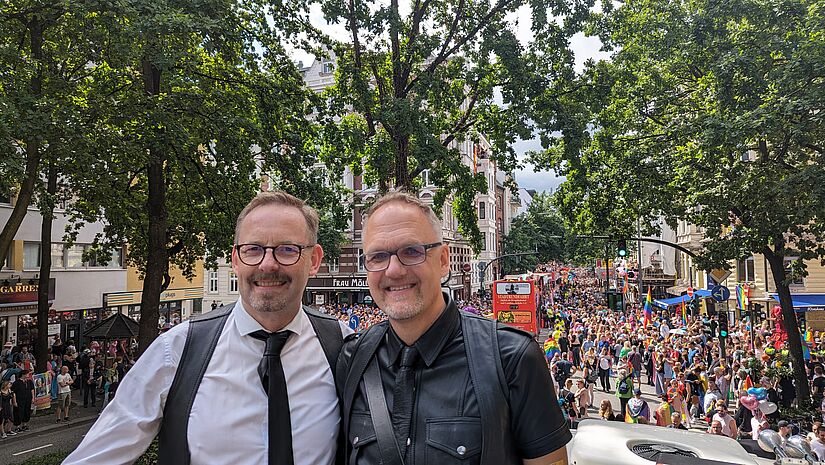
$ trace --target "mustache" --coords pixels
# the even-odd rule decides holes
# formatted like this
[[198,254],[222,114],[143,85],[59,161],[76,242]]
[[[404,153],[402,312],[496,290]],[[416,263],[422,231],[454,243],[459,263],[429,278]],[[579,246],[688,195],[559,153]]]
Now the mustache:
[[288,275],[281,273],[258,273],[260,274],[255,274],[250,277],[250,281],[279,281],[290,282],[293,280]]

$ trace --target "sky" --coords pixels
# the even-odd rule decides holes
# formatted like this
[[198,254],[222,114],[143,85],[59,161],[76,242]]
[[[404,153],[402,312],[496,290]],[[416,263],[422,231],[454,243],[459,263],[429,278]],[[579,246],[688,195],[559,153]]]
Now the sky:
[[[563,180],[552,171],[535,171],[533,166],[525,162],[524,168],[514,172],[516,181],[520,187],[542,191],[550,191],[556,189]],[[591,58],[596,60],[607,59],[609,54],[601,50],[601,41],[595,37],[587,37],[580,33],[572,37],[570,45],[575,55],[575,66],[577,71],[582,71],[585,61]],[[328,25],[324,19],[318,4],[313,4],[310,14],[310,20],[312,24],[322,29],[335,39],[345,41],[349,38],[341,25]],[[532,39],[530,11],[528,7],[524,5],[515,15],[516,35],[524,45]],[[541,149],[538,138],[531,140],[523,140],[516,142],[513,146],[520,160],[525,160],[527,152]],[[295,51],[291,54],[294,60],[303,62],[305,66],[313,62],[313,57],[302,51]],[[410,10],[404,11],[403,0],[401,7],[402,15]]]

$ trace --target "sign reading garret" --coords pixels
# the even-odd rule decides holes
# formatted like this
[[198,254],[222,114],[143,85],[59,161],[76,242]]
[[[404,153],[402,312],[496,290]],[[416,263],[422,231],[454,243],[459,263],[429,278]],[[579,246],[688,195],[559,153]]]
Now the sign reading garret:
[[345,290],[368,289],[366,277],[329,277],[313,277],[308,280],[307,289],[314,290],[325,290],[336,289]]
[[[37,305],[38,295],[39,283],[30,284],[27,282],[12,282],[7,285],[0,284],[0,307],[16,307],[34,304]],[[55,278],[50,278],[48,300],[52,302],[55,298]]]

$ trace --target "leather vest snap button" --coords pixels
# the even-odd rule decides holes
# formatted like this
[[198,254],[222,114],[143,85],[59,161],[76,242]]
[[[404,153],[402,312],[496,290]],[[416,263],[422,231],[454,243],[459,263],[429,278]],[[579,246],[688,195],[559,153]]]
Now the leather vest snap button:
[[456,452],[460,455],[464,455],[466,452],[466,447],[464,446],[458,446],[456,450]]

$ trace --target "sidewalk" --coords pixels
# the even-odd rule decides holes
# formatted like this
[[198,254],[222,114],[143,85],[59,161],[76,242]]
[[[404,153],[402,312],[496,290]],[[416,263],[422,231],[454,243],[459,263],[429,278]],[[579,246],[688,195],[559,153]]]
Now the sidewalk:
[[[68,422],[62,421],[58,423],[56,417],[54,405],[47,409],[34,412],[28,425],[30,430],[21,432],[14,436],[10,435],[2,441],[6,443],[35,434],[59,430],[72,426],[92,422],[97,419],[102,401],[102,399],[98,399],[95,407],[84,408],[73,400],[69,409],[70,421]],[[81,396],[79,390],[72,392],[73,398]]]

